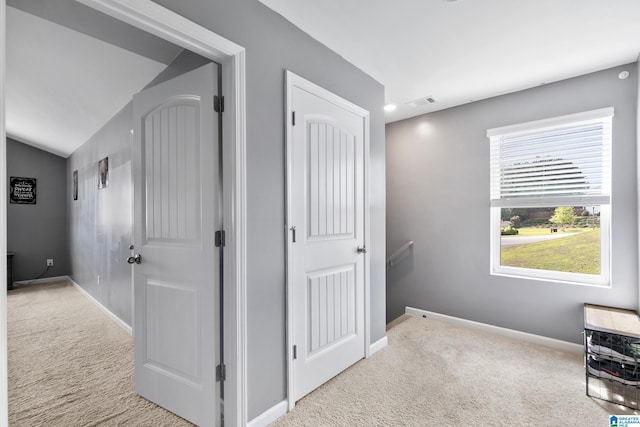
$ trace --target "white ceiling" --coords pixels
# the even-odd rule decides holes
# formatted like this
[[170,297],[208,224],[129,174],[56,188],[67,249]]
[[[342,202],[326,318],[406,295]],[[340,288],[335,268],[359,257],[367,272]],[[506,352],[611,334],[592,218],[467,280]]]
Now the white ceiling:
[[[635,61],[640,51],[640,1],[635,0],[315,0],[259,0],[386,86],[386,103],[398,104],[397,111],[386,113],[387,122],[394,121],[502,94],[516,91]],[[408,106],[408,102],[430,96],[436,99],[436,103],[420,107]]]
[[[53,153],[66,157],[87,140],[129,102],[133,94],[138,92],[165,68],[166,64],[105,42],[12,7],[7,7],[6,24],[7,37],[6,86],[6,124],[8,136]],[[167,60],[176,56],[180,48],[166,54]]]
[[[259,0],[386,86],[386,102],[397,104],[398,110],[386,114],[387,123],[394,121],[635,61],[640,50],[640,0],[347,0]],[[86,141],[122,108],[180,52],[179,48],[113,20],[71,0],[7,0],[7,46],[6,119],[8,136],[65,157]],[[418,107],[408,106],[407,102],[432,96],[437,103]]]

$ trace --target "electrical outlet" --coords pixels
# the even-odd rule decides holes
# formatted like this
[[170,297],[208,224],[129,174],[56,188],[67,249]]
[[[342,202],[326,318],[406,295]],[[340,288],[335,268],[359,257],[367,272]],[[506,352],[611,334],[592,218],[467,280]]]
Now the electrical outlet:
[[54,260],[52,259],[47,259],[47,267],[50,267],[54,265]]

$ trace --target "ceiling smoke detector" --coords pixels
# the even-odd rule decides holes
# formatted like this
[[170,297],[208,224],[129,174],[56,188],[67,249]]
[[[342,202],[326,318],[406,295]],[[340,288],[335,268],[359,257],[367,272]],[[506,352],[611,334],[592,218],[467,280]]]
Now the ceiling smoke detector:
[[406,103],[409,105],[413,107],[418,107],[435,103],[437,100],[432,96],[426,96],[428,97],[423,97]]

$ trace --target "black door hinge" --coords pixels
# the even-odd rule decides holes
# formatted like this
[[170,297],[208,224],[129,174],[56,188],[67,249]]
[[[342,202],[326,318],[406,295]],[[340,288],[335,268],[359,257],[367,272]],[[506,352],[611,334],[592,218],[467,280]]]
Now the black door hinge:
[[225,232],[224,230],[220,230],[215,232],[215,247],[224,247],[225,245]]
[[295,344],[293,347],[293,358],[294,360],[297,359],[297,347]]
[[217,382],[226,380],[226,365],[222,364],[220,364],[216,366],[216,380]]
[[295,126],[295,111],[293,111],[292,114],[292,126]]
[[220,96],[216,95],[214,97],[214,111],[219,113],[224,112],[224,96]]

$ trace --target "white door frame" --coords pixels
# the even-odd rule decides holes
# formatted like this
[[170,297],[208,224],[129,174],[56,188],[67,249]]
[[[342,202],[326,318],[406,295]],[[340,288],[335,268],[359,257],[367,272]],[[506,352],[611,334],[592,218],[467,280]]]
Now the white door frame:
[[[226,233],[224,276],[224,358],[226,366],[225,397],[225,422],[232,426],[246,426],[247,420],[246,373],[246,139],[245,52],[244,48],[181,16],[150,0],[76,0],[83,4],[221,64],[222,80],[222,93],[225,97],[225,110],[223,118],[223,222]],[[7,334],[6,325],[7,312],[6,301],[6,257],[0,255],[0,284],[3,290],[0,294],[0,378],[2,388],[0,392],[0,427],[8,424]],[[0,96],[0,205],[6,206],[6,149],[5,98]],[[0,93],[5,93],[6,64],[6,0],[0,1]],[[0,230],[6,230],[6,209],[0,209]],[[0,253],[6,253],[6,237],[0,240]]]
[[[285,110],[286,134],[286,167],[287,207],[286,232],[287,252],[286,256],[287,268],[286,275],[287,307],[287,392],[288,410],[291,411],[295,406],[294,390],[293,349],[294,336],[293,331],[293,303],[292,299],[293,291],[293,267],[290,257],[293,252],[292,241],[289,230],[292,225],[288,223],[292,217],[292,207],[291,198],[293,186],[292,180],[293,172],[292,160],[293,156],[293,132],[292,119],[293,105],[292,94],[294,85],[315,94],[363,117],[364,125],[363,133],[364,139],[364,245],[369,247],[370,237],[370,118],[369,112],[341,97],[287,70],[285,74],[285,97],[286,101]],[[364,327],[365,340],[364,345],[365,359],[371,355],[370,346],[370,268],[369,257],[364,256],[364,312],[365,316]]]
[[[0,235],[0,254],[6,254],[7,246],[6,232],[7,221],[6,208],[7,204],[6,155],[6,134],[5,119],[6,115],[5,104],[6,56],[6,13],[5,0],[0,0],[0,95],[0,131],[0,207]],[[2,255],[0,259],[0,356],[0,427],[8,426],[8,378],[7,355],[7,272],[6,257]]]

